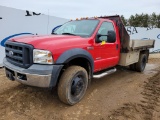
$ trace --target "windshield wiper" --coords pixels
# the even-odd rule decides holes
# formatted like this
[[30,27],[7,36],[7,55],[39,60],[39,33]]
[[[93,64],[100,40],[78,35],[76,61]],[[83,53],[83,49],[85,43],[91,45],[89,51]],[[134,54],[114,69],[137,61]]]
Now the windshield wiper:
[[51,33],[52,34],[57,35],[57,33],[53,33],[55,32]]
[[77,36],[77,35],[70,33],[62,33],[62,35],[72,35]]

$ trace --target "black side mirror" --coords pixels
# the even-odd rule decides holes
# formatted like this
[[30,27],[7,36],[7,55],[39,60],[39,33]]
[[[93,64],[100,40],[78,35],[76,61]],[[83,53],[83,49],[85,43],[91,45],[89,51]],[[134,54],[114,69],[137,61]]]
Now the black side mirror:
[[97,34],[96,37],[96,43],[98,43],[102,42],[99,38],[103,35],[99,34]]
[[101,36],[107,36],[106,40],[107,38],[107,42],[112,43],[114,43],[116,40],[116,35],[115,31],[111,30],[107,32],[109,33],[107,35],[97,34],[96,37],[96,42],[99,43],[103,41],[99,39]]
[[108,36],[107,34],[108,38],[107,36],[107,42],[108,42],[112,43],[116,41],[116,35],[115,31],[111,30],[109,31],[108,32]]

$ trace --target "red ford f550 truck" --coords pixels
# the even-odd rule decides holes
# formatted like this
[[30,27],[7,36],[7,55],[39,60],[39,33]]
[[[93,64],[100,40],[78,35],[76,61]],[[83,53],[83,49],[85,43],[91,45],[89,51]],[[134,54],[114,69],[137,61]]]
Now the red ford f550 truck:
[[11,80],[15,80],[22,83],[27,85],[40,87],[51,88],[57,86],[58,90],[58,95],[61,101],[69,105],[73,105],[79,102],[83,97],[92,78],[100,78],[111,73],[116,72],[116,65],[126,66],[130,66],[130,69],[135,71],[142,72],[144,69],[148,60],[149,52],[149,48],[154,48],[154,40],[131,40],[119,16],[104,16],[106,17],[90,18],[82,19],[80,20],[70,21],[64,24],[50,35],[43,36],[37,35],[22,37],[13,38],[5,43],[5,48],[6,56],[3,62],[6,72],[6,76]]

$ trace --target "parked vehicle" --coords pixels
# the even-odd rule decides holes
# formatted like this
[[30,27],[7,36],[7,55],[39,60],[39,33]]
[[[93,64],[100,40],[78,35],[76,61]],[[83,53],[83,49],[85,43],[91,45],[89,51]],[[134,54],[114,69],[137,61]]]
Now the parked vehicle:
[[51,88],[57,86],[58,90],[58,95],[61,101],[67,104],[72,105],[76,104],[82,99],[85,94],[89,84],[93,78],[100,78],[106,75],[116,72],[116,65],[126,66],[130,66],[130,69],[139,72],[143,72],[147,63],[149,54],[149,48],[154,48],[154,40],[131,40],[119,16],[104,16],[106,17],[92,18],[86,18],[78,20],[68,22],[63,25],[59,28],[53,31],[52,35],[40,36],[42,35],[36,35],[24,37],[13,38],[5,43],[5,48],[6,56],[4,59],[4,64],[6,72],[6,76],[11,80],[15,80],[22,83],[27,85],[40,87]]

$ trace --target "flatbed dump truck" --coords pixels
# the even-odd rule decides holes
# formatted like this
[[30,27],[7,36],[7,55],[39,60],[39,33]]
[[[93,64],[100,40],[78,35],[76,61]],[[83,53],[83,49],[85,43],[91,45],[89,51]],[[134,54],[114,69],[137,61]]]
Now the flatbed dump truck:
[[103,17],[84,18],[79,20],[70,21],[64,24],[59,28],[53,31],[52,35],[36,35],[23,37],[19,37],[13,38],[5,43],[5,48],[6,56],[3,61],[5,68],[6,72],[6,76],[11,80],[15,80],[22,83],[27,85],[47,88],[51,88],[56,87],[58,90],[58,95],[61,101],[67,104],[72,105],[76,104],[82,99],[85,94],[88,87],[91,82],[92,78],[100,78],[110,74],[116,72],[116,65],[125,66],[129,66],[131,70],[143,72],[147,63],[149,54],[149,48],[153,48],[155,40],[131,40],[119,16],[105,16]]

